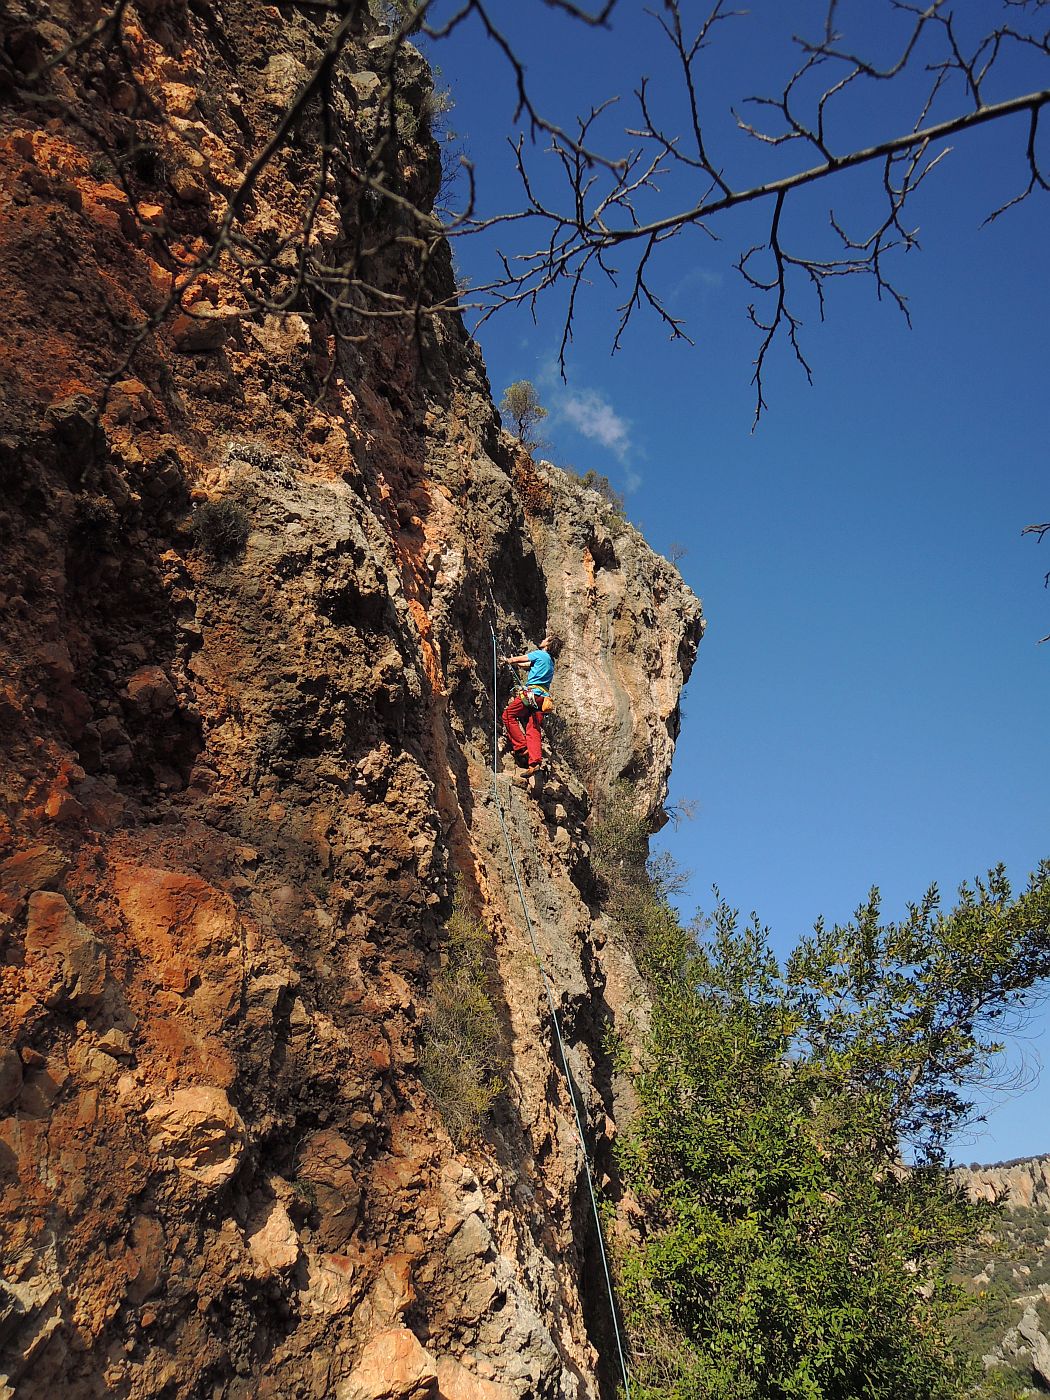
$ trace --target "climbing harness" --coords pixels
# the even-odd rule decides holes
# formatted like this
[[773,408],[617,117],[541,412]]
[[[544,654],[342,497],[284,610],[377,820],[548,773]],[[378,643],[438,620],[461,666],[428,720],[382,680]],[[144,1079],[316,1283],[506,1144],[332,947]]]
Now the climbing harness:
[[519,699],[529,708],[537,710],[542,714],[548,714],[554,711],[555,704],[548,691],[544,688],[536,685],[530,686],[520,684],[512,688],[513,697]]
[[518,870],[498,788],[498,645],[496,633],[492,627],[493,671],[493,798],[533,952],[543,982],[562,1068],[573,1109],[574,1122],[581,1150],[594,1218],[619,1363],[626,1399],[631,1400],[630,1381],[616,1305],[615,1293],[605,1247],[600,1213],[592,1176],[579,1104],[574,1090],[551,981],[540,950],[526,902],[522,881]]

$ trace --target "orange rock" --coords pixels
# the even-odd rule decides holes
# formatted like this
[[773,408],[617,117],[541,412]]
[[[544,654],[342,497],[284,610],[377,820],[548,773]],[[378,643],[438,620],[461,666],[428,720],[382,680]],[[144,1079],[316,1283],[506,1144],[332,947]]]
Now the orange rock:
[[411,1331],[402,1327],[382,1332],[366,1345],[350,1377],[337,1388],[336,1400],[434,1400],[438,1374],[433,1357],[424,1349]]
[[92,716],[92,708],[85,694],[77,688],[71,685],[61,687],[58,695],[57,714],[67,733],[74,742],[78,742],[83,735],[86,727]]
[[244,1148],[245,1125],[223,1090],[215,1085],[197,1085],[179,1090],[146,1111],[146,1118],[153,1132],[150,1142],[151,1151],[159,1155],[172,1157],[179,1172],[208,1190],[217,1189],[231,1178],[238,1168]]
[[114,886],[126,924],[133,956],[141,961],[142,973],[133,990],[136,1010],[146,1015],[142,1028],[144,1044],[140,1053],[184,1074],[225,1085],[231,1083],[235,1072],[224,1028],[240,1003],[244,973],[243,928],[231,898],[197,876],[120,861],[114,868]]
[[157,407],[152,395],[146,387],[138,380],[129,379],[121,381],[114,385],[110,395],[107,418],[117,423],[142,423],[157,416]]
[[[87,820],[93,828],[103,831],[113,830],[117,825],[124,810],[125,805],[123,797],[103,783],[90,779],[82,785],[79,794]],[[118,771],[117,765],[113,765],[114,771]]]
[[360,1290],[355,1286],[354,1277],[356,1270],[355,1261],[347,1256],[332,1254],[307,1254],[307,1283],[301,1297],[304,1310],[329,1317],[348,1312],[357,1305]]
[[229,333],[226,318],[215,313],[202,310],[191,315],[184,313],[175,317],[170,325],[171,334],[176,347],[181,353],[197,353],[214,351],[220,348]]
[[197,115],[197,94],[193,88],[182,83],[174,82],[167,82],[161,85],[161,90],[166,108],[170,115],[181,118],[188,118]]
[[172,191],[181,202],[193,205],[205,205],[208,201],[208,190],[203,178],[198,171],[191,169],[187,166],[180,166],[172,172],[169,181]]
[[74,184],[78,194],[82,216],[98,226],[129,239],[134,238],[136,233],[135,219],[127,197],[120,188],[110,183],[95,184],[90,178],[80,178]]
[[470,1371],[452,1357],[440,1357],[437,1362],[438,1394],[441,1400],[513,1400],[517,1393],[509,1387],[494,1381],[482,1378]]
[[60,683],[71,680],[76,674],[76,669],[70,655],[68,645],[63,642],[45,644],[38,649],[38,661],[50,680]]
[[30,897],[25,943],[27,969],[44,1005],[51,1007],[66,1003],[76,1006],[92,1006],[99,1000],[104,989],[106,974],[106,956],[99,943],[79,920],[63,895],[55,892],[38,891]]
[[0,911],[12,915],[28,893],[60,882],[69,866],[68,860],[58,851],[47,845],[35,844],[12,856],[0,864]]
[[340,1251],[352,1238],[358,1221],[362,1192],[358,1182],[356,1164],[352,1148],[337,1131],[327,1129],[310,1135],[301,1148],[298,1163],[298,1176],[313,1186],[320,1222],[314,1236],[321,1248],[331,1251]]
[[177,707],[177,700],[173,686],[163,669],[157,666],[144,666],[135,672],[127,683],[126,694],[136,710],[143,715],[152,714],[171,715]]
[[235,970],[227,966],[231,953],[239,947],[240,936],[236,911],[229,898],[196,876],[146,867],[122,865],[117,871],[117,891],[123,913],[143,956],[154,965],[160,983],[181,994],[202,977],[208,982],[224,983],[231,975],[240,980],[240,958]]
[[23,1080],[22,1062],[16,1052],[10,1049],[0,1050],[0,1108],[4,1107],[15,1099],[21,1091]]
[[46,1118],[68,1079],[68,1071],[56,1056],[27,1075],[18,1102],[19,1111],[33,1118],[42,1119]]
[[418,1298],[412,1275],[413,1255],[402,1253],[390,1256],[384,1263],[367,1305],[370,1309],[371,1325],[389,1327],[398,1323],[405,1312]]
[[279,1198],[275,1197],[261,1203],[248,1219],[246,1227],[247,1244],[257,1278],[268,1279],[293,1267],[297,1262],[300,1251],[298,1235],[287,1211]]
[[[151,286],[156,296],[165,300],[172,292],[175,278],[171,272],[152,259],[146,258],[146,268]],[[152,206],[143,206],[140,211],[145,220],[144,209]]]

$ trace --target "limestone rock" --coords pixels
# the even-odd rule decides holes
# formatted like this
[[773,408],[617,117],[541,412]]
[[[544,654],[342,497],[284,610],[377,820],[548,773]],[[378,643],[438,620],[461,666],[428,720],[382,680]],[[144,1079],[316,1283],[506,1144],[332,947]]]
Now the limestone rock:
[[407,1328],[393,1328],[379,1334],[366,1345],[351,1375],[337,1390],[337,1400],[434,1400],[438,1374],[434,1359],[420,1344],[413,1333]]
[[51,1008],[65,1003],[74,1006],[91,1006],[98,1002],[104,990],[106,975],[106,956],[100,944],[78,919],[64,896],[56,892],[39,891],[30,896],[25,942],[27,966],[38,988],[41,1001]]
[[957,1168],[955,1176],[975,1200],[1000,1200],[1007,1211],[1035,1206],[1050,1207],[1050,1156],[999,1165]]
[[367,70],[363,70],[350,75],[350,82],[358,98],[363,104],[376,100],[382,87],[381,79],[377,73]]
[[1025,1311],[1017,1327],[1017,1332],[1030,1349],[1033,1369],[1045,1385],[1050,1386],[1050,1343],[1042,1331],[1039,1317],[1034,1308],[1029,1307]]
[[287,53],[275,53],[269,58],[262,75],[262,81],[267,99],[275,106],[283,110],[289,103],[307,78],[307,70],[299,60]]
[[516,1392],[506,1385],[477,1375],[452,1357],[444,1356],[437,1360],[438,1394],[441,1400],[515,1400]]
[[[542,784],[511,796],[504,815],[535,909],[541,953],[566,1016],[574,1088],[588,1124],[605,1125],[624,1109],[601,1029],[644,1012],[644,991],[629,951],[591,911],[587,823],[619,776],[631,775],[641,814],[657,825],[678,726],[678,697],[703,627],[699,605],[676,572],[596,495],[556,467],[522,462],[520,445],[501,431],[479,350],[454,312],[427,322],[425,364],[397,316],[356,321],[347,287],[346,336],[335,341],[320,302],[258,279],[255,258],[276,255],[291,269],[307,209],[316,267],[340,267],[349,249],[374,246],[385,292],[415,294],[399,210],[358,187],[375,146],[377,102],[393,61],[398,82],[397,147],[386,151],[398,195],[429,209],[440,185],[440,149],[428,136],[433,81],[418,50],[391,40],[373,5],[353,6],[331,77],[331,141],[342,154],[322,179],[316,102],[237,209],[238,258],[208,259],[224,205],[332,38],[325,7],[233,6],[218,32],[199,6],[142,0],[128,10],[122,71],[108,72],[81,37],[88,9],[16,3],[20,54],[67,55],[38,75],[44,105],[16,103],[3,166],[17,217],[0,221],[0,374],[4,655],[12,664],[0,682],[0,1221],[4,1278],[21,1302],[13,1324],[31,1395],[372,1397],[395,1400],[597,1400],[594,1300],[579,1260],[594,1258],[568,1090],[551,1051],[543,994],[489,787],[492,617],[517,649],[552,627],[565,635]],[[458,877],[491,935],[506,1093],[476,1145],[454,1145],[419,1068]],[[192,545],[192,504],[224,498],[250,506],[251,548],[225,564]],[[434,249],[426,296],[448,307],[457,294],[449,249]],[[130,369],[105,390],[126,326],[153,327]],[[130,196],[94,156],[124,151]]]
[[546,628],[562,635],[565,646],[555,685],[558,715],[580,739],[575,748],[592,793],[605,792],[620,775],[631,773],[640,811],[659,824],[667,791],[666,778],[679,728],[679,694],[691,668],[705,626],[701,606],[671,563],[654,556],[640,534],[626,521],[613,517],[596,492],[581,490],[573,478],[548,462],[533,464],[551,497],[549,527],[534,532],[537,557],[550,587]]
[[300,1248],[298,1236],[287,1210],[278,1197],[274,1196],[270,1200],[259,1203],[247,1222],[246,1233],[248,1247],[258,1278],[267,1279],[293,1267],[299,1258]]
[[465,1218],[454,1233],[446,1251],[447,1257],[451,1263],[457,1265],[484,1258],[491,1248],[493,1241],[491,1231],[479,1213],[475,1212]]
[[151,1130],[150,1149],[156,1154],[173,1158],[178,1171],[208,1190],[218,1189],[233,1176],[239,1165],[244,1146],[244,1124],[222,1089],[212,1085],[199,1085],[178,1090],[148,1110],[146,1117]]

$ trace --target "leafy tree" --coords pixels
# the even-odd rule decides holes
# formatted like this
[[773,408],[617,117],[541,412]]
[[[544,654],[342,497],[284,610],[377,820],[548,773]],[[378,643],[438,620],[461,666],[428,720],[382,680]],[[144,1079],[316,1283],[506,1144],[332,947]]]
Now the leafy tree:
[[534,385],[529,380],[520,380],[509,385],[505,391],[500,406],[500,411],[503,416],[513,420],[517,435],[522,443],[530,448],[537,445],[534,430],[537,424],[548,416],[548,410],[541,405]]
[[[720,902],[703,937],[681,928],[664,900],[664,918],[648,918],[640,958],[654,997],[651,1024],[639,1050],[618,1047],[622,1068],[632,1071],[639,1107],[618,1149],[624,1183],[640,1210],[638,1232],[620,1253],[621,1285],[634,1348],[636,1387],[641,1400],[948,1400],[963,1393],[972,1373],[948,1326],[964,1302],[950,1275],[954,1252],[977,1235],[991,1208],[972,1204],[953,1182],[945,1161],[947,1139],[973,1112],[966,1088],[986,1078],[997,1048],[988,1031],[1027,1005],[1037,982],[1050,974],[1050,864],[1015,899],[1000,868],[943,913],[934,890],[898,924],[882,923],[876,891],[845,927],[817,927],[781,969],[757,920],[745,926]],[[910,1142],[913,1165],[902,1165],[902,1150]]]
[[1035,986],[1050,975],[1050,863],[1043,863],[1026,891],[1014,899],[1002,865],[971,886],[963,885],[955,909],[943,914],[935,885],[899,924],[882,924],[878,891],[874,889],[850,925],[828,929],[819,921],[812,936],[802,941],[787,965],[788,990],[799,1015],[799,1046],[808,1058],[833,1068],[845,1085],[883,1097],[882,1151],[891,1151],[903,1140],[924,1160],[942,1162],[950,1137],[972,1118],[974,1106],[967,1093],[994,1078],[1001,1029],[1029,1006]]

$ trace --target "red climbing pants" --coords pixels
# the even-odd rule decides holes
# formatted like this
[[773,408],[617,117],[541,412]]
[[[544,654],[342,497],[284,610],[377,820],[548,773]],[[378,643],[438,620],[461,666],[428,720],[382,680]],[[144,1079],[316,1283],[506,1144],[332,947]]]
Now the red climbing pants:
[[[518,697],[510,699],[502,714],[503,722],[514,753],[527,753],[530,765],[535,765],[541,763],[542,749],[541,729],[542,721],[542,711],[527,705]],[[521,722],[523,716],[527,717],[523,733]]]

